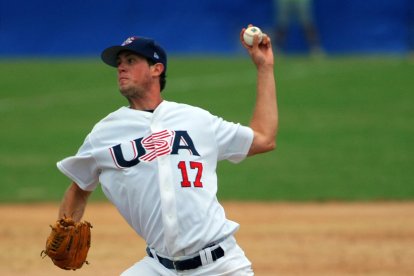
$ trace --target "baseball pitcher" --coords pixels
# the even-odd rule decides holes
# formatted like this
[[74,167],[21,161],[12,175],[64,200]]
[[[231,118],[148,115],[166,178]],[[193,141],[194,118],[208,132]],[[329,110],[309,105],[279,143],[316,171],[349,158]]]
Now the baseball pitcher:
[[[216,197],[218,182],[216,171],[218,161],[225,160],[237,163],[249,156],[274,150],[278,123],[273,52],[270,38],[265,35],[260,43],[258,37],[254,38],[252,47],[243,42],[244,27],[240,33],[240,41],[247,51],[257,69],[257,95],[252,118],[249,127],[229,122],[200,108],[164,100],[161,93],[166,85],[167,55],[163,48],[152,39],[141,37],[130,37],[120,45],[107,48],[100,54],[103,62],[117,69],[119,90],[129,104],[111,113],[95,125],[76,154],[57,163],[59,170],[72,180],[62,200],[59,211],[59,219],[71,219],[71,225],[81,222],[89,195],[100,185],[107,198],[113,203],[127,222],[147,243],[146,256],[126,270],[121,275],[253,275],[252,265],[233,237],[239,226],[236,222],[228,220],[222,207]],[[48,241],[55,247],[41,252],[51,257],[60,245],[63,234],[57,234],[59,229],[73,229],[67,223],[63,226],[55,226]],[[82,260],[76,265],[61,265],[66,269],[78,269],[86,260]],[[88,231],[86,242],[79,242],[89,248],[91,235]]]

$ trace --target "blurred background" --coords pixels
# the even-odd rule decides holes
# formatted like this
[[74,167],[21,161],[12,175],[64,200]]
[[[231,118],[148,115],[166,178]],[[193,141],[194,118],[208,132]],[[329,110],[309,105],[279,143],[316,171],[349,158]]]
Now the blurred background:
[[[218,170],[220,180],[219,197],[225,199],[260,200],[410,200],[414,198],[413,172],[414,96],[413,26],[414,0],[264,0],[134,1],[130,0],[10,1],[0,0],[0,178],[0,202],[56,201],[60,199],[69,182],[55,167],[56,162],[75,153],[94,124],[109,113],[127,103],[117,92],[115,71],[101,63],[99,55],[105,47],[122,43],[130,35],[154,37],[169,52],[168,81],[164,96],[168,100],[188,103],[202,107],[227,120],[249,124],[255,96],[255,69],[239,41],[240,29],[250,23],[260,27],[271,36],[276,55],[275,65],[280,113],[280,127],[276,152],[251,158],[236,166],[223,161]],[[98,190],[94,198],[104,199]]]
[[0,8],[0,56],[7,56],[57,56],[78,55],[95,56],[106,45],[118,44],[131,34],[154,37],[171,53],[193,54],[198,53],[218,53],[233,54],[241,51],[238,36],[239,29],[249,23],[262,27],[265,32],[273,36],[280,25],[290,25],[285,39],[284,48],[289,53],[303,53],[309,48],[307,36],[310,26],[303,28],[303,24],[312,22],[325,52],[334,54],[353,53],[382,53],[405,54],[413,47],[413,21],[414,5],[412,0],[313,0],[260,0],[256,1],[242,0],[159,1],[155,2],[148,1],[128,0],[112,1],[108,0],[96,1],[87,0],[59,1],[46,0],[36,1],[8,1],[2,0]]

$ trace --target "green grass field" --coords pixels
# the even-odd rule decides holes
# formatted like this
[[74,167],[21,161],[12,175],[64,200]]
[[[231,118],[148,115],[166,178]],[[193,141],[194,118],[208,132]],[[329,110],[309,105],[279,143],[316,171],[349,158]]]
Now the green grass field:
[[[341,57],[318,59],[291,57],[277,60],[276,73],[280,114],[280,125],[277,151],[250,158],[238,165],[222,161],[219,166],[219,198],[224,199],[275,200],[292,201],[311,200],[414,200],[414,107],[414,62],[400,58],[374,57]],[[115,70],[104,65],[98,60],[77,59],[41,60],[4,60],[0,61],[0,112],[1,116],[0,157],[0,202],[30,202],[59,200],[70,181],[56,169],[55,162],[75,153],[94,124],[108,113],[127,103],[117,91]],[[202,107],[228,120],[248,124],[255,98],[255,70],[247,56],[230,58],[220,57],[170,57],[167,86],[164,96],[168,100],[188,103]],[[93,196],[94,201],[105,198],[99,190]]]

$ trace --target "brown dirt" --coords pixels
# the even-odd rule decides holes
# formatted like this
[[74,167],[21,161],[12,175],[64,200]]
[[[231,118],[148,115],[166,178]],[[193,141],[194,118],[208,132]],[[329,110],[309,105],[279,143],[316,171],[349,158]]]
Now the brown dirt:
[[[256,275],[414,275],[414,203],[334,203],[314,204],[246,203],[226,202],[224,205],[229,218],[239,222],[242,226],[236,236],[240,244],[252,262]],[[92,237],[92,245],[88,258],[90,264],[75,272],[64,271],[56,268],[48,258],[42,259],[39,254],[51,229],[47,226],[56,218],[58,204],[26,205],[0,205],[0,214],[2,221],[0,228],[0,275],[118,275],[145,255],[145,244],[124,221],[112,205],[104,203],[89,205],[85,214],[85,219],[93,222]]]

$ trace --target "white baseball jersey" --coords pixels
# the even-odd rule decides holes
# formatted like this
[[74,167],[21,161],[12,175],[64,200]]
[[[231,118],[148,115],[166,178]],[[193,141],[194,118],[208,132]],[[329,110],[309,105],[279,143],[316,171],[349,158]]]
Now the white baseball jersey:
[[253,132],[250,128],[229,122],[217,117],[202,109],[183,104],[163,101],[153,113],[122,107],[96,124],[75,156],[67,158],[57,163],[58,168],[84,190],[93,191],[100,182],[104,193],[138,234],[143,237],[149,246],[161,254],[172,257],[187,256],[199,251],[207,245],[234,233],[240,225],[225,218],[224,210],[216,198],[217,187],[216,162],[225,159],[237,163],[245,158],[253,140]]

